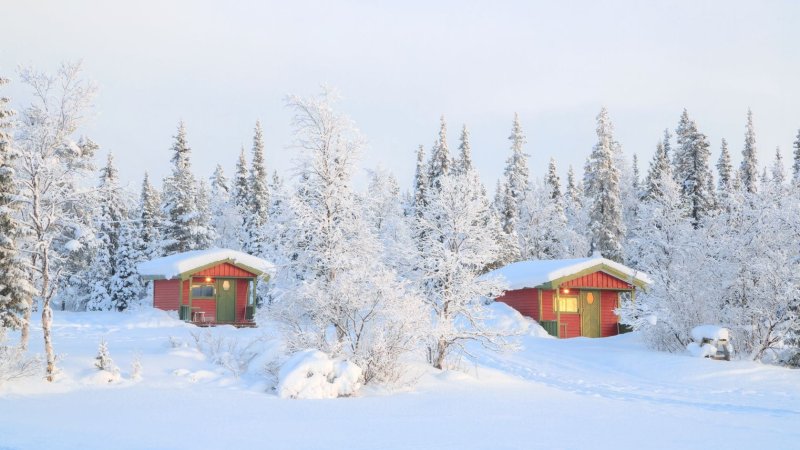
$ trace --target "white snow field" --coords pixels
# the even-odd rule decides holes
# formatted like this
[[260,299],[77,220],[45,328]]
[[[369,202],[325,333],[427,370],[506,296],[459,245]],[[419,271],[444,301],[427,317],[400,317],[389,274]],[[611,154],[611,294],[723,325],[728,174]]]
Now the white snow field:
[[[499,355],[473,347],[476,361],[463,360],[460,370],[437,372],[417,363],[412,370],[416,383],[392,391],[365,387],[355,397],[321,400],[280,399],[274,391],[267,391],[263,365],[281,345],[267,328],[241,329],[222,327],[208,330],[210,336],[236,338],[241,345],[259,339],[248,349],[262,352],[238,378],[195,348],[191,333],[207,331],[181,323],[162,311],[148,309],[129,313],[54,313],[54,340],[62,371],[57,381],[49,384],[37,376],[0,386],[0,449],[219,449],[232,448],[297,449],[612,449],[799,448],[800,440],[800,371],[743,361],[723,362],[646,350],[632,333],[612,338],[559,340],[541,337],[534,327],[520,339],[521,350]],[[93,365],[101,337],[107,341],[111,357],[120,369],[122,381],[108,384]],[[142,381],[131,381],[131,363],[137,352],[142,363]],[[32,337],[33,351],[40,352],[41,331],[37,326]],[[514,317],[498,321],[502,326],[513,325]]]

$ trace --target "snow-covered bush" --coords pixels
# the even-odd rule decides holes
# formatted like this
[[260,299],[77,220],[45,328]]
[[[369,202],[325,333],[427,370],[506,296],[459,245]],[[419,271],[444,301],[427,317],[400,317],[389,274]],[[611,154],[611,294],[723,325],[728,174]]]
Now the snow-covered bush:
[[282,366],[279,373],[279,382],[277,388],[277,394],[282,398],[307,399],[320,399],[353,396],[361,387],[362,369],[350,361],[339,358],[331,358],[323,352],[313,349],[306,349],[291,356]]
[[119,381],[120,377],[120,373],[119,369],[115,364],[112,359],[109,352],[107,343],[103,337],[100,342],[98,348],[98,353],[95,359],[95,366],[101,373],[91,378],[91,379],[110,383]]
[[255,339],[243,344],[237,337],[227,337],[218,332],[213,332],[209,329],[204,331],[191,333],[197,349],[208,357],[213,364],[220,366],[230,372],[233,376],[238,378],[240,375],[246,372],[250,364],[258,354],[256,346],[262,339]]
[[6,332],[4,328],[0,326],[0,384],[7,381],[32,375],[42,368],[42,363],[41,358],[28,356],[19,346],[8,345],[7,342]]
[[130,376],[133,381],[137,381],[141,380],[142,376],[142,369],[141,354],[137,352],[134,356],[131,365],[131,374]]

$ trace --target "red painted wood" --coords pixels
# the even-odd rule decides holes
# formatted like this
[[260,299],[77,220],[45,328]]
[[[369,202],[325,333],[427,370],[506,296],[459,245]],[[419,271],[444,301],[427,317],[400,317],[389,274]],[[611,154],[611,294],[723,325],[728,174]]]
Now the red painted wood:
[[619,317],[613,312],[618,306],[619,293],[615,291],[601,291],[601,307],[600,316],[601,324],[601,336],[605,337],[610,336],[618,335],[618,325]]
[[563,311],[560,315],[560,338],[572,338],[581,336],[581,316],[577,313],[565,313]]
[[153,306],[158,309],[167,310],[179,310],[179,280],[155,280],[154,283]]
[[607,289],[631,289],[632,285],[620,279],[601,271],[597,271],[561,284],[562,288],[566,287],[573,288],[581,287]]
[[188,305],[189,304],[190,282],[189,280],[184,280],[186,281],[183,281],[182,304]]
[[205,321],[215,321],[216,317],[216,299],[211,299],[203,298],[201,299],[192,299],[192,311],[203,311],[205,315]]
[[537,289],[526,288],[524,289],[506,291],[502,296],[497,298],[496,300],[507,304],[518,311],[523,315],[538,320],[538,298]]
[[196,273],[192,276],[203,277],[255,277],[255,275],[243,269],[229,263],[223,263],[212,267],[208,268]]
[[554,310],[554,290],[542,290],[542,300],[543,320],[551,321],[556,319],[556,313]]

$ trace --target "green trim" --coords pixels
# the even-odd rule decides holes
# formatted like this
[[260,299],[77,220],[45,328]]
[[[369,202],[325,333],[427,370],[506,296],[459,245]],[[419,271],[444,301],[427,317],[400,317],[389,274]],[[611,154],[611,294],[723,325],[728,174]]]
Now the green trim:
[[[555,289],[562,284],[592,273],[600,271],[633,285],[643,289],[647,287],[647,284],[640,280],[634,278],[632,281],[628,281],[631,277],[605,264],[601,263],[575,273],[535,286],[538,288],[551,289]],[[612,289],[614,290],[627,290],[629,289]],[[585,288],[590,288],[599,289],[595,287],[587,287]]]
[[185,306],[183,304],[183,281],[181,280],[179,280],[179,299],[178,297],[179,303],[179,307]]
[[[193,306],[193,302],[192,283],[190,278],[189,283],[189,290],[188,294],[189,304],[189,310],[190,317],[188,321],[193,322],[194,317],[191,316],[193,316],[193,312],[192,308]],[[185,280],[181,280],[181,285],[183,285],[184,281]]]
[[[557,337],[561,339],[561,331],[560,333],[561,325],[561,320],[560,322],[561,313],[560,308],[556,308],[556,320],[558,333]],[[559,287],[556,287],[553,297],[553,301],[554,305],[557,305],[560,299],[559,294]]]

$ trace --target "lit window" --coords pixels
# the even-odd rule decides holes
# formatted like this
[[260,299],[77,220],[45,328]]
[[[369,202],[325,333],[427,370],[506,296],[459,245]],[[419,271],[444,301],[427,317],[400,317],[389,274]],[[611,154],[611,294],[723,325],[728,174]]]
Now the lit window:
[[578,313],[578,296],[563,296],[558,299],[558,311],[562,312],[571,313]]

